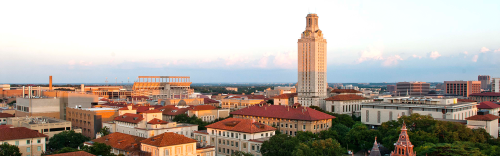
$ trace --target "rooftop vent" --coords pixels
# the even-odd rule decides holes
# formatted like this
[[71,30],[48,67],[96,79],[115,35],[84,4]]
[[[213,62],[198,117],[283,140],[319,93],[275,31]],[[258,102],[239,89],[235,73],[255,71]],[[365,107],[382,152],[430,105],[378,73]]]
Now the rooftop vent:
[[133,120],[137,120],[138,118],[139,117],[134,117]]

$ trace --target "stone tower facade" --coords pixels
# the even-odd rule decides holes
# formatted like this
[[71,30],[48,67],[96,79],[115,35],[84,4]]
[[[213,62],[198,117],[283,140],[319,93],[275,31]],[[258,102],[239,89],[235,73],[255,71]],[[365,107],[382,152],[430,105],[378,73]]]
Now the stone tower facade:
[[326,64],[327,58],[327,43],[323,36],[322,32],[319,28],[318,23],[318,18],[317,14],[308,14],[306,18],[306,30],[301,35],[301,39],[298,40],[298,103],[304,106],[318,106],[324,109],[325,105],[324,99],[327,98],[327,73],[326,75],[327,68]]
[[416,152],[413,151],[413,147],[414,147],[410,141],[408,136],[406,126],[404,122],[403,125],[401,129],[401,133],[400,133],[398,141],[395,144],[395,150],[391,152],[390,156],[416,156]]

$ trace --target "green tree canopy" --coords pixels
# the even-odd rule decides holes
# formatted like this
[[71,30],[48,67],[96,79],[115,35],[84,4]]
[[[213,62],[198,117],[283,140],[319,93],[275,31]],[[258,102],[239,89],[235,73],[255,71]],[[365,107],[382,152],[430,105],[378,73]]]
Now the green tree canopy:
[[103,143],[99,143],[95,142],[92,146],[84,146],[82,149],[87,152],[95,155],[108,156],[115,156],[111,152],[112,147],[107,145]]
[[4,143],[0,145],[0,156],[21,156],[22,154],[20,152],[19,148],[17,146],[8,144],[6,143]]
[[262,144],[260,152],[264,155],[269,156],[290,156],[295,149],[295,148],[300,142],[297,138],[284,134],[278,134],[273,136]]
[[232,153],[231,156],[253,156],[253,154],[241,151],[236,151]]
[[316,156],[321,155],[336,156],[340,156],[347,152],[346,151],[345,149],[341,147],[340,142],[339,144],[336,140],[329,138],[325,140],[318,140],[312,141],[305,143],[300,143],[293,152],[292,155],[297,156]]
[[110,134],[110,129],[107,127],[102,127],[99,132],[100,134],[101,132],[101,136],[105,136],[109,134]]
[[72,130],[70,131],[64,131],[55,135],[49,139],[49,143],[47,145],[48,149],[53,150],[51,151],[58,150],[59,150],[65,147],[76,148],[85,142],[90,140],[91,139],[85,136],[80,133],[76,133],[76,132]]

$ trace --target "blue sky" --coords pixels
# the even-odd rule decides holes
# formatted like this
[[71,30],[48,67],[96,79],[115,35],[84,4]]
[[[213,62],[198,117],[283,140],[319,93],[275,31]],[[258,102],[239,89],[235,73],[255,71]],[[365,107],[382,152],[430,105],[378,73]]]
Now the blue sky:
[[119,81],[133,80],[140,75],[181,75],[190,76],[194,83],[218,82],[297,82],[297,41],[305,27],[305,17],[310,11],[318,14],[320,27],[328,43],[328,82],[377,82],[422,81],[438,82],[448,80],[476,80],[478,74],[483,74],[500,77],[500,34],[500,1],[360,1],[342,0],[338,1],[197,1],[150,1],[146,2],[128,1],[42,1],[0,1],[0,83],[46,83],[49,75],[53,75],[55,83],[81,83],[104,82],[106,77],[112,82],[116,76]]

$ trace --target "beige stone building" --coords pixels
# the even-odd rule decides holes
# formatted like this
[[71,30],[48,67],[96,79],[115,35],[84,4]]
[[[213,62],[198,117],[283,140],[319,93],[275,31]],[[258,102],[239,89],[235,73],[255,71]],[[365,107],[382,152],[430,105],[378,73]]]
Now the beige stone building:
[[223,99],[221,99],[221,107],[225,109],[236,110],[250,106],[266,103],[266,101],[267,99],[262,96],[242,95],[231,95]]
[[109,122],[114,120],[114,118],[118,116],[118,110],[115,108],[68,108],[66,109],[67,113],[67,121],[71,121],[73,128],[78,128],[82,130],[82,134],[90,138],[95,138],[97,134],[103,126],[102,122]]
[[365,98],[359,95],[353,94],[343,94],[339,95],[336,95],[325,99],[326,101],[326,111],[338,114],[344,114],[360,116],[361,109],[361,105],[362,103],[366,103],[373,102],[373,101],[374,100]]
[[64,131],[73,130],[78,133],[82,133],[81,129],[73,129],[72,127],[72,123],[69,121],[54,118],[44,117],[14,117],[7,120],[7,124],[16,127],[24,127],[29,129],[34,130],[48,136],[48,138],[49,138],[55,135]]
[[149,153],[153,156],[169,156],[173,155],[184,156],[215,156],[215,148],[212,146],[205,146],[201,147],[196,145],[196,140],[186,137],[182,135],[170,132],[166,132],[154,137],[149,138],[141,141],[141,150]]
[[282,94],[288,94],[295,93],[297,92],[295,86],[289,86],[291,87],[285,86],[277,86],[273,89],[269,88],[265,90],[264,89],[264,94],[267,98],[271,98]]
[[383,101],[377,101],[369,103],[365,103],[361,104],[361,122],[368,125],[378,126],[385,122],[392,120],[396,120],[399,116],[409,115],[415,113],[423,115],[429,115],[436,119],[444,119],[463,120],[468,117],[476,115],[477,111],[477,102],[458,102],[458,98],[446,98],[424,97],[411,97],[407,96],[405,97],[398,97],[384,98]]
[[62,102],[61,99],[57,98],[26,98],[18,97],[16,100],[16,114],[15,112],[16,117],[37,116],[42,116],[56,118],[60,119],[61,118],[60,111],[60,107]]
[[193,91],[190,87],[191,84],[189,76],[139,76],[137,80],[134,84],[132,89],[133,91],[133,96],[143,96],[150,97],[154,99],[169,99],[184,98],[188,98]]
[[162,111],[163,116],[163,120],[168,121],[172,121],[176,115],[185,114],[186,114],[191,117],[191,116],[195,116],[206,122],[211,122],[217,119],[221,118],[225,118],[229,116],[229,109],[223,109],[215,107],[211,105],[207,105],[187,106],[181,106],[177,105],[177,106],[168,105],[157,109],[161,111]]
[[253,119],[260,123],[265,124],[271,126],[275,125],[284,134],[295,136],[298,131],[308,131],[314,133],[318,133],[331,127],[331,121],[336,117],[321,112],[308,107],[304,107],[297,104],[292,106],[272,105],[258,105],[252,106],[235,111],[230,113],[235,118],[249,119]]
[[164,105],[177,105],[181,103],[185,103],[187,105],[203,105],[205,100],[204,98],[186,98],[182,99],[162,99],[163,102],[164,100]]
[[4,125],[8,123],[7,122],[8,118],[16,117],[14,115],[6,113],[0,113],[0,125]]
[[229,118],[218,122],[208,125],[206,131],[201,131],[195,132],[195,139],[202,143],[207,144],[211,146],[215,146],[215,151],[216,149],[218,155],[230,155],[236,151],[241,151],[245,152],[250,153],[257,156],[261,155],[260,152],[260,148],[263,142],[273,136],[275,132],[276,128],[270,126],[265,124],[260,123],[250,119],[233,118]]
[[38,132],[32,130],[24,127],[9,127],[7,128],[0,128],[0,144],[6,143],[12,145],[14,145],[18,147],[20,152],[23,156],[40,156],[45,150],[46,152],[46,140],[47,136]]
[[272,98],[274,101],[274,105],[286,105],[291,106],[297,102],[298,102],[298,100],[297,93],[286,93],[288,94],[283,94],[272,97]]
[[317,14],[308,14],[306,18],[306,30],[301,35],[301,39],[298,40],[298,89],[298,103],[305,106],[318,106],[324,109],[325,104],[323,99],[327,98],[327,41],[323,38],[323,34],[319,27]]
[[498,138],[499,131],[498,124],[498,120],[500,117],[495,115],[489,114],[487,112],[481,111],[477,113],[479,114],[469,117],[466,118],[467,122],[467,127],[472,128],[470,129],[482,128],[486,130],[492,137],[497,138]]
[[478,111],[488,111],[490,115],[491,114],[497,116],[499,116],[500,114],[500,102],[484,101],[485,102],[481,102],[478,106],[477,104]]

